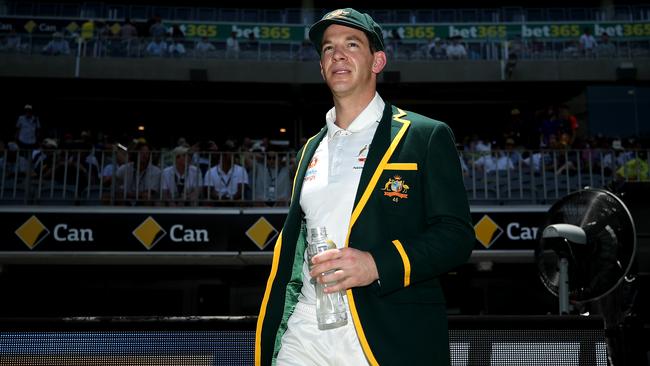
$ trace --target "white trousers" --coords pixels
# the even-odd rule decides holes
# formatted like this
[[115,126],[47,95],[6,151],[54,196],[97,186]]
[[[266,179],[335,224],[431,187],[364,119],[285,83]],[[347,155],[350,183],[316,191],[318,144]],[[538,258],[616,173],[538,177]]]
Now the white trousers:
[[317,323],[315,305],[309,305],[298,302],[288,321],[288,328],[283,336],[280,350],[277,359],[277,366],[327,366],[331,365],[342,366],[352,366],[369,365],[358,339],[350,313],[348,311],[348,322],[345,326],[328,330],[319,330]]

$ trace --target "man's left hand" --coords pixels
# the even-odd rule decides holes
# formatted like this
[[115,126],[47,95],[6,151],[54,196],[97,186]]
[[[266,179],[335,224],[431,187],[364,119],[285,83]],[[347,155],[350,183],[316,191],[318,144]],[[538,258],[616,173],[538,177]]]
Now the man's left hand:
[[[320,283],[328,283],[338,281],[335,285],[329,286],[323,291],[331,293],[355,287],[365,286],[370,284],[379,278],[377,268],[374,259],[370,253],[352,248],[343,248],[339,249],[331,249],[314,256],[313,261],[314,266],[309,274]],[[332,270],[336,270],[334,273],[323,275],[322,274]]]

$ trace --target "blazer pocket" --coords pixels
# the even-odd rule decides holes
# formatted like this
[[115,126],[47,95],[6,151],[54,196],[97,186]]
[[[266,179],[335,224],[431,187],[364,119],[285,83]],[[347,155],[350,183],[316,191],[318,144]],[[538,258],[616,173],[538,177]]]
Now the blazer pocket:
[[385,166],[384,170],[408,170],[417,171],[418,167],[417,163],[387,163]]

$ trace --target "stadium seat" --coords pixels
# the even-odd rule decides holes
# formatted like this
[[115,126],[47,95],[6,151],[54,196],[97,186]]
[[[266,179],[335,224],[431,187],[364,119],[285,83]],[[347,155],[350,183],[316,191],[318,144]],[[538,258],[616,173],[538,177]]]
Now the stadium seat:
[[507,22],[519,22],[523,20],[524,20],[524,15],[525,13],[523,8],[519,7],[504,7],[503,10],[503,20]]
[[414,19],[413,20],[414,16],[411,10],[398,9],[394,11],[394,22],[399,23],[412,23]]
[[201,21],[213,21],[217,20],[216,9],[214,8],[197,8],[195,11],[195,19]]
[[162,18],[163,20],[172,19],[172,8],[168,7],[157,6],[152,8],[152,16],[158,16]]
[[80,17],[80,5],[78,4],[72,4],[66,3],[68,4],[61,4],[60,9],[60,16],[65,17]]
[[303,22],[302,15],[302,9],[296,8],[291,8],[286,10],[286,23],[293,24],[299,24]]
[[568,11],[568,16],[569,20],[574,21],[584,21],[588,20],[587,9],[585,8],[569,8]]
[[261,19],[265,22],[272,23],[283,23],[285,22],[283,18],[283,13],[281,10],[275,9],[265,9],[263,12],[263,19]]
[[[479,18],[479,13],[478,9],[460,9],[459,12],[459,16],[460,14],[458,21],[468,23],[472,23],[481,21]],[[492,21],[491,19],[487,21]]]
[[450,23],[457,21],[456,16],[456,10],[454,9],[441,9],[437,10],[436,15],[434,20],[435,22]]
[[59,16],[59,4],[48,3],[44,3],[40,2],[37,5],[35,14],[33,15],[40,16]]
[[13,2],[12,4],[13,8],[13,12],[15,15],[32,16],[33,16],[35,8],[34,4],[31,2],[26,2],[21,1],[17,2]]
[[143,20],[148,19],[150,15],[149,12],[149,7],[136,5],[131,5],[129,8],[129,17],[132,19],[138,19]]
[[241,10],[240,11],[240,21],[253,23],[254,22],[259,22],[261,21],[260,12],[258,9],[243,9]]
[[194,8],[186,7],[178,7],[174,9],[174,14],[173,16],[175,20],[194,20]]
[[548,8],[547,12],[548,14],[548,21],[563,21],[567,20],[566,15],[565,9],[563,8]]
[[222,9],[218,9],[218,16],[217,20],[220,21],[239,21],[239,9],[223,8]]
[[545,21],[547,20],[546,9],[544,8],[530,8],[525,10],[525,20],[529,22],[538,21]]
[[415,13],[416,22],[419,23],[430,23],[434,22],[435,16],[435,12],[432,10],[416,10]]
[[99,3],[87,2],[82,5],[81,11],[81,18],[103,18],[107,15],[104,14],[104,3]]

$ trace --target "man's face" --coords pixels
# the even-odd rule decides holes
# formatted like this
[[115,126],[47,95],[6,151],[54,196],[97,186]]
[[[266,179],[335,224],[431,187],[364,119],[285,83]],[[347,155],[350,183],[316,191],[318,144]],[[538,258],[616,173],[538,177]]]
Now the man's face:
[[374,91],[376,76],[385,66],[386,60],[384,52],[379,51],[372,54],[368,38],[364,32],[360,30],[336,24],[332,24],[324,32],[321,51],[321,74],[334,95],[338,97],[342,97],[367,92],[370,87]]

